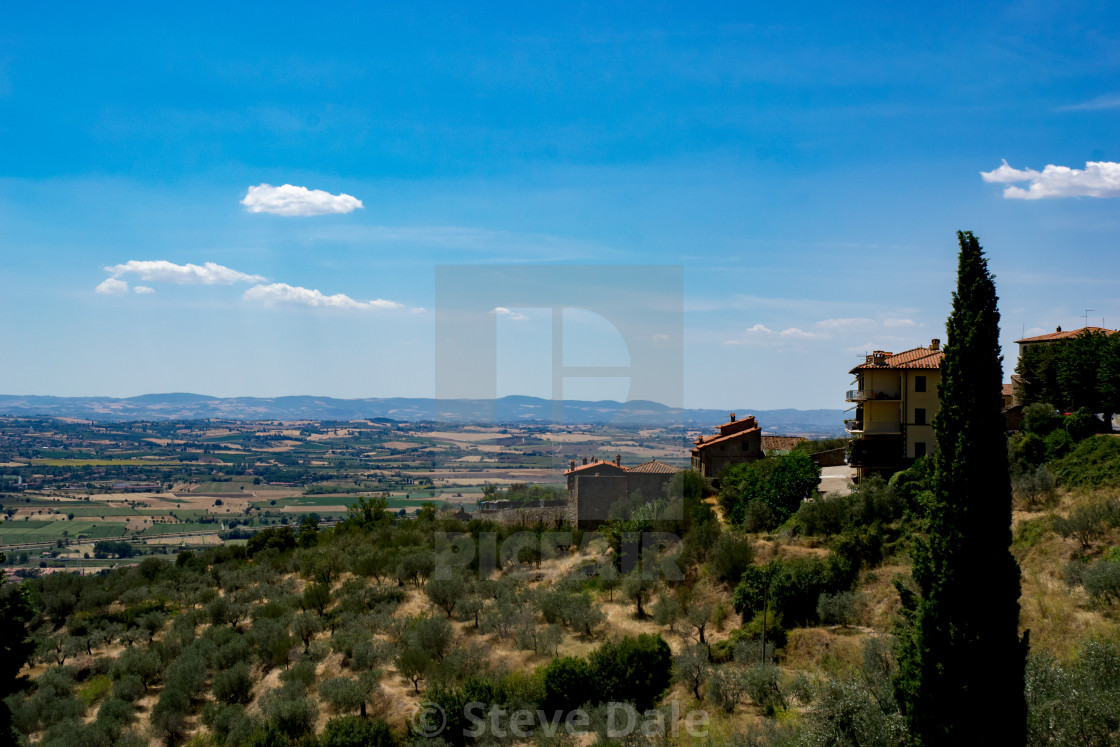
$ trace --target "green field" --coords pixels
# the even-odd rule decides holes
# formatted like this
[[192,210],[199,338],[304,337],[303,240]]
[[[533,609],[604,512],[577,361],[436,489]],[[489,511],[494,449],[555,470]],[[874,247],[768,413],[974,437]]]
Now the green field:
[[182,466],[189,465],[197,467],[197,463],[166,460],[144,459],[49,459],[35,458],[31,460],[32,465],[37,465],[61,467],[80,466],[124,466],[141,467]]
[[201,524],[203,523],[191,523],[186,522],[174,524],[159,524],[153,525],[145,529],[142,533],[145,536],[158,536],[163,535],[196,532],[216,532],[220,531],[220,525],[213,523]]
[[59,507],[57,504],[51,508],[57,508],[60,514],[65,515],[72,513],[77,517],[90,516],[131,516],[140,515],[139,511],[127,506],[114,506],[98,503],[87,504],[63,507]]
[[49,542],[63,538],[63,532],[68,532],[67,537],[72,540],[81,537],[95,540],[122,536],[127,533],[124,523],[110,522],[63,521],[42,522],[22,521],[0,523],[0,543],[5,545],[30,543]]

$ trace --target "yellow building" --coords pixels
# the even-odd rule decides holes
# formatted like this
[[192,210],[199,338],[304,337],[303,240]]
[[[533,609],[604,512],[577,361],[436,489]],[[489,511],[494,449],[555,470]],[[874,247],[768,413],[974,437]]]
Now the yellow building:
[[855,404],[854,417],[845,421],[846,430],[853,436],[848,463],[855,468],[857,480],[875,472],[888,473],[905,468],[915,459],[932,452],[937,447],[931,423],[939,408],[938,389],[943,352],[938,339],[933,339],[929,347],[916,348],[899,353],[878,351],[866,356],[866,361],[849,371],[856,377],[853,389],[847,392],[846,400]]

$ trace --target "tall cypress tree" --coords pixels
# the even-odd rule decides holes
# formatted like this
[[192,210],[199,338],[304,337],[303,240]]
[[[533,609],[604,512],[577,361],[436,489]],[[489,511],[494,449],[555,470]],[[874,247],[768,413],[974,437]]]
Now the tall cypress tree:
[[1001,402],[1002,362],[998,338],[999,324],[995,287],[980,245],[971,232],[957,232],[960,245],[957,286],[948,323],[939,394],[940,410],[934,421],[937,443],[933,489],[926,503],[926,537],[915,544],[913,574],[921,595],[913,600],[910,634],[901,640],[899,685],[912,742],[919,745],[972,744],[1024,744],[1026,724],[1024,672],[1028,644],[1027,635],[1019,636],[1020,570],[1010,551],[1012,503]]

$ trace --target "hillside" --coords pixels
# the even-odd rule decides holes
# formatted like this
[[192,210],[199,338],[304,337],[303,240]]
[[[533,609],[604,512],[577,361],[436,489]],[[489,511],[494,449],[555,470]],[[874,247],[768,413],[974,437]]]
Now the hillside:
[[[571,742],[562,718],[572,715],[578,741],[604,743],[622,701],[651,709],[622,741],[691,744],[898,744],[904,725],[891,691],[894,639],[904,625],[898,588],[909,588],[909,541],[922,527],[915,515],[930,474],[921,462],[888,482],[872,479],[844,494],[773,496],[760,505],[745,481],[766,478],[766,471],[746,469],[708,496],[702,479],[686,471],[676,483],[684,502],[644,504],[590,532],[565,527],[525,526],[443,518],[429,506],[410,518],[394,517],[380,500],[360,498],[333,529],[306,518],[298,526],[271,526],[242,542],[123,563],[97,576],[46,574],[27,582],[33,656],[25,670],[30,687],[9,699],[16,728],[35,745],[316,745]],[[1111,744],[1120,733],[1114,709],[1098,707],[1120,696],[1120,495],[1112,469],[1120,455],[1120,438],[1090,435],[1038,465],[1015,459],[1014,551],[1023,572],[1022,629],[1032,631],[1028,677],[1031,744],[1081,744],[1086,728],[1096,735],[1089,744]],[[775,459],[789,466],[784,486],[811,494],[818,477],[811,462],[796,453]],[[659,532],[655,552],[638,555],[626,538],[630,532]],[[19,609],[11,584],[3,595],[7,610]],[[562,734],[547,737],[556,713]]]
[[[330,397],[296,396],[269,398],[247,397],[216,398],[203,395],[179,393],[175,394],[150,394],[127,398],[0,395],[0,414],[16,416],[38,416],[76,418],[106,422],[137,420],[191,420],[212,418],[234,420],[353,420],[383,418],[409,422],[428,421],[451,423],[548,423],[553,419],[553,402],[535,397],[513,396],[492,400],[441,400],[418,398],[339,399]],[[726,410],[684,409],[672,408],[653,402],[630,402],[565,400],[560,409],[562,423],[700,427],[709,428],[727,421]],[[843,410],[750,409],[741,407],[737,412],[755,414],[766,431],[794,435],[843,436]]]

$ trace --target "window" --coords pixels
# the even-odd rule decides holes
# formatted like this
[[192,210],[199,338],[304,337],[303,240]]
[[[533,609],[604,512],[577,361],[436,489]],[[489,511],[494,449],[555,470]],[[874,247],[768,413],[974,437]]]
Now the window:
[[749,443],[746,441],[742,441],[744,442],[741,442],[742,451],[749,451],[750,447]]
[[914,417],[914,425],[926,425],[926,408],[915,408]]
[[916,376],[914,384],[914,392],[927,392],[926,383],[926,376]]
[[926,442],[917,442],[914,444],[915,458],[919,458],[926,455],[927,446]]

